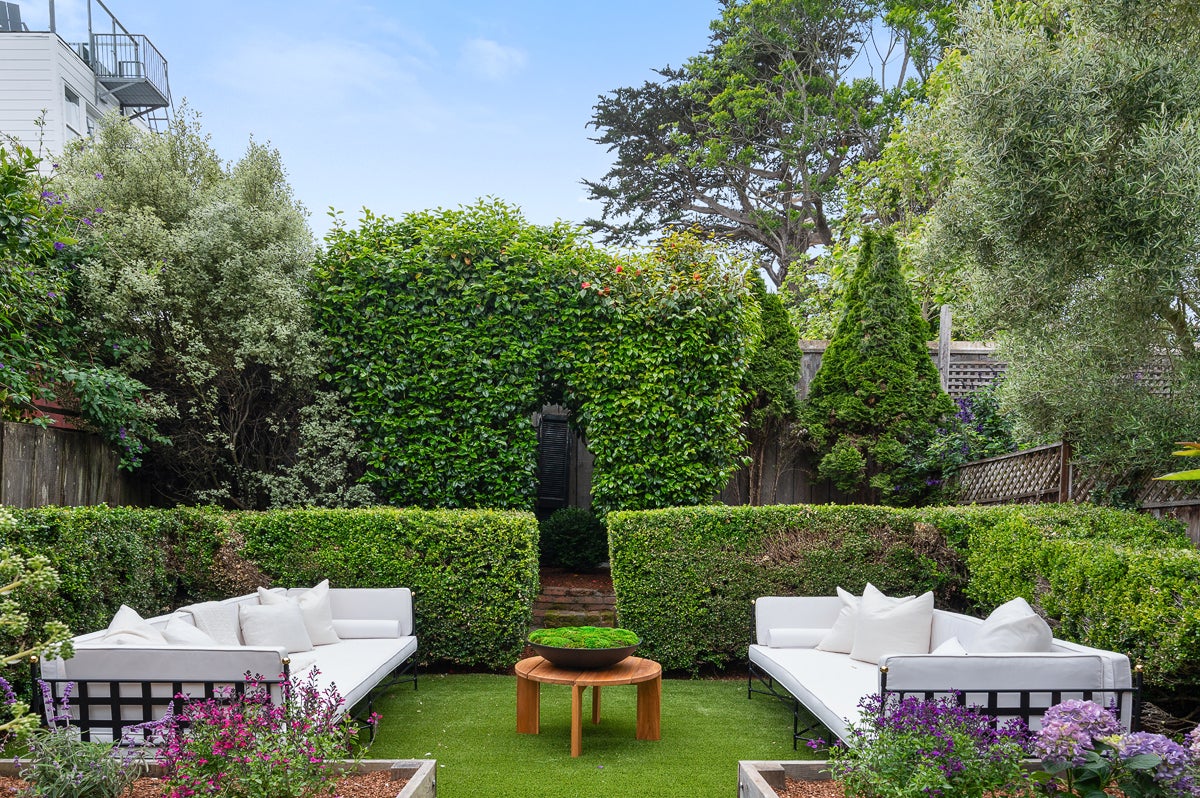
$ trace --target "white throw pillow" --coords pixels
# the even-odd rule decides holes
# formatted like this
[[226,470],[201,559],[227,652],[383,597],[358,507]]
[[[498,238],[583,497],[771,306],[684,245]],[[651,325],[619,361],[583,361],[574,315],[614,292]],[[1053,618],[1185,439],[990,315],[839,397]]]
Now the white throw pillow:
[[944,641],[931,651],[930,654],[941,655],[966,655],[967,652],[961,643],[958,637],[954,636]]
[[1024,598],[1018,597],[996,608],[981,625],[976,633],[965,645],[967,652],[974,653],[1044,652],[1052,650],[1052,633],[1048,625],[1032,608]]
[[192,615],[196,627],[207,634],[220,645],[243,645],[240,637],[238,608],[238,604],[208,601],[181,608]]
[[288,603],[280,605],[262,605],[242,604],[239,608],[242,635],[246,645],[256,646],[284,647],[288,653],[309,651],[313,650],[313,645],[305,627],[303,616],[298,606]]
[[109,625],[102,639],[105,644],[113,645],[156,646],[167,645],[162,632],[146,621],[134,610],[126,605],[122,604]]
[[263,605],[279,605],[289,603],[296,605],[301,611],[309,637],[314,645],[320,645],[340,642],[340,638],[333,625],[332,611],[329,593],[329,581],[326,579],[314,587],[296,596],[290,597],[269,591],[261,587],[258,588],[259,603]]
[[885,596],[869,584],[860,603],[856,624],[854,645],[850,653],[852,659],[873,663],[877,663],[883,654],[924,654],[929,652],[930,638],[934,605],[932,591],[916,597],[896,599]]
[[816,643],[816,648],[820,650],[839,653],[849,653],[853,646],[855,623],[861,598],[853,595],[839,586],[836,591],[843,604],[831,629]]
[[212,637],[195,626],[179,618],[173,618],[168,621],[162,632],[164,638],[169,645],[179,645],[208,647],[220,645]]

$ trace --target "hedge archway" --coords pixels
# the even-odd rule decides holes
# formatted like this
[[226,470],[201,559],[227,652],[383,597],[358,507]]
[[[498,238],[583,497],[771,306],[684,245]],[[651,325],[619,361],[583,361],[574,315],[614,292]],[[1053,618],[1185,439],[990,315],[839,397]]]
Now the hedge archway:
[[669,236],[648,253],[619,257],[591,245],[576,229],[562,223],[544,228],[528,224],[517,210],[498,201],[482,201],[466,208],[411,213],[398,220],[365,212],[356,230],[335,226],[315,270],[314,305],[317,321],[333,343],[327,380],[342,393],[367,447],[368,480],[384,502],[403,506],[531,509],[535,493],[536,435],[529,416],[549,400],[569,406],[594,455],[593,502],[598,511],[709,503],[741,462],[745,444],[740,429],[746,351],[758,325],[743,263],[687,234]]

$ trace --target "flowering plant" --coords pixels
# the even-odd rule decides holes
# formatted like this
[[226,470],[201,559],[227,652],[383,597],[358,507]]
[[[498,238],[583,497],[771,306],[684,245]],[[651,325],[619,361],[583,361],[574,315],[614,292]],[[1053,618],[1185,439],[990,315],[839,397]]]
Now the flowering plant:
[[28,740],[29,761],[16,760],[21,777],[30,785],[21,795],[30,798],[119,798],[143,772],[142,764],[130,749],[118,757],[113,743],[87,741],[80,738],[77,730],[70,727],[70,682],[56,701],[48,683],[38,679],[38,685],[47,713],[48,726],[34,730]]
[[1043,769],[1033,775],[1047,793],[1088,798],[1104,796],[1106,789],[1117,787],[1129,798],[1150,798],[1200,795],[1195,778],[1200,737],[1195,729],[1188,735],[1186,747],[1160,734],[1137,732],[1123,735],[1120,724],[1110,711],[1090,701],[1068,700],[1049,708],[1043,717],[1043,725],[1033,742],[1033,754],[1043,761]]
[[[282,682],[283,702],[273,703],[268,688],[259,678],[249,679],[245,693],[234,695],[231,690],[213,699],[187,702],[169,724],[166,744],[159,750],[158,761],[165,769],[169,798],[216,795],[226,798],[305,798],[335,791],[330,759],[355,759],[356,724],[338,711],[344,702],[333,685],[322,692],[316,684],[317,668],[311,668],[306,678]],[[373,714],[368,723],[374,724],[379,718]]]
[[930,700],[890,697],[886,700],[877,694],[861,701],[863,724],[851,724],[850,746],[838,745],[830,750],[830,771],[841,780],[848,796],[870,796],[874,798],[909,798],[913,796],[955,796],[965,798],[980,798],[989,791],[1012,790],[1026,782],[1022,764],[1028,732],[1019,720],[997,729],[994,719],[958,704],[956,695]]

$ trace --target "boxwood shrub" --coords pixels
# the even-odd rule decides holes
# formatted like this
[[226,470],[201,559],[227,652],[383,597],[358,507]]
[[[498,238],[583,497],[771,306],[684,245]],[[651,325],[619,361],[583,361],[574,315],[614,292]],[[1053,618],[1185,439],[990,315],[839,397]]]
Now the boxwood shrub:
[[643,636],[642,651],[670,669],[685,670],[742,662],[753,631],[752,599],[765,595],[832,595],[837,585],[857,593],[870,581],[887,593],[905,594],[934,589],[938,606],[983,614],[1019,594],[1044,611],[1059,637],[1128,654],[1146,667],[1148,685],[1162,690],[1197,680],[1200,660],[1200,557],[1178,524],[1120,510],[1071,505],[898,509],[878,507],[809,505],[735,508],[717,506],[611,514],[608,519],[619,623]]
[[470,667],[502,669],[515,663],[522,650],[538,588],[538,530],[535,515],[521,511],[435,510],[379,508],[363,510],[298,510],[240,514],[235,517],[235,532],[244,542],[244,554],[279,584],[304,585],[328,578],[335,587],[412,587],[422,661],[443,661]]
[[660,662],[666,669],[692,671],[744,661],[753,626],[752,599],[766,595],[832,595],[837,585],[859,593],[869,581],[888,593],[934,590],[943,606],[960,604],[965,578],[962,559],[916,511],[864,506],[779,506],[755,507],[714,506],[614,513],[608,516],[612,570],[620,625],[642,635],[644,655]]
[[521,652],[538,586],[537,522],[532,513],[458,510],[425,511],[390,509],[229,513],[211,508],[138,509],[99,507],[17,510],[18,528],[1,541],[28,553],[46,553],[60,573],[61,586],[55,595],[22,597],[21,605],[37,629],[49,617],[62,619],[77,635],[105,628],[122,602],[148,617],[194,601],[224,598],[252,591],[258,585],[308,585],[328,577],[336,587],[407,586],[413,588],[421,659],[495,670],[512,666]]

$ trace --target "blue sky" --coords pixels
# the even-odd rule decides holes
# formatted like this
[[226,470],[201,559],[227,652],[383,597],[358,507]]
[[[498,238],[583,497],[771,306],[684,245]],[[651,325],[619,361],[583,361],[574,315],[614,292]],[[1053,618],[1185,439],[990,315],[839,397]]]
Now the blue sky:
[[[581,178],[600,178],[611,163],[605,148],[588,139],[596,133],[586,126],[599,94],[654,78],[653,68],[681,63],[707,46],[710,21],[718,14],[717,0],[398,0],[394,2],[174,0],[105,0],[128,30],[147,35],[168,60],[172,97],[198,111],[216,149],[227,160],[241,155],[250,137],[278,148],[297,196],[310,212],[310,223],[319,238],[328,227],[327,207],[337,207],[354,223],[362,206],[393,217],[409,211],[466,204],[481,196],[494,196],[520,207],[532,223],[580,222],[600,209],[586,200]],[[56,0],[58,32],[71,42],[86,33],[86,0]],[[45,28],[47,0],[20,0],[25,22]]]

